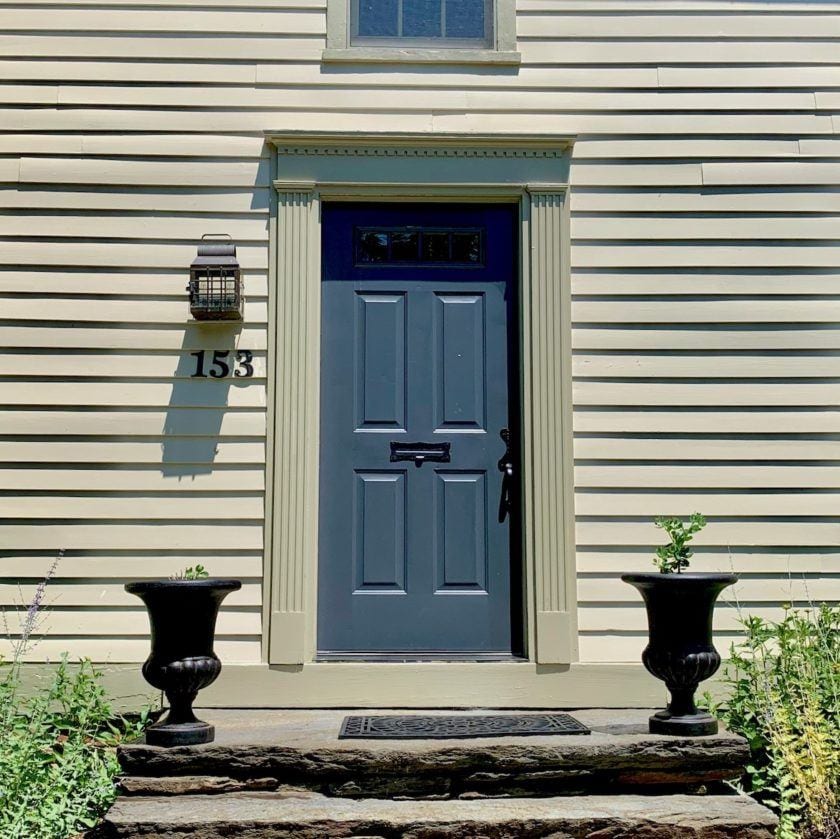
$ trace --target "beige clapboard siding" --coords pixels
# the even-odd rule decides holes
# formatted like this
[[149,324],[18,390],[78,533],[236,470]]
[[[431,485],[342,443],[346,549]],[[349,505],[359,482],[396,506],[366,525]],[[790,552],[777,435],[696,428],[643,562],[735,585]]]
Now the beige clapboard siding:
[[[837,573],[840,550],[809,547],[761,547],[728,546],[719,548],[709,547],[696,547],[691,566],[699,571],[773,574],[783,581],[795,576]],[[658,542],[659,530],[651,536],[650,545],[633,549],[628,547],[615,550],[608,546],[604,548],[585,546],[578,549],[578,560],[588,569],[588,573],[609,573],[617,576],[628,570],[649,570],[653,568],[653,545]]]
[[[49,266],[83,266],[113,268],[117,269],[137,265],[147,268],[164,268],[173,269],[189,265],[196,255],[196,244],[173,244],[157,241],[150,243],[146,241],[130,242],[96,241],[93,237],[67,242],[44,242],[39,251],[35,252],[29,242],[20,242],[10,238],[0,239],[0,244],[6,264]],[[246,244],[237,249],[237,257],[244,270],[253,269],[264,271],[267,267],[267,258],[264,247]]]
[[721,215],[711,217],[648,215],[633,217],[595,215],[577,216],[572,220],[572,235],[575,240],[597,239],[626,240],[734,240],[833,240],[840,236],[840,216],[757,216]]
[[[650,353],[629,358],[621,354],[605,353],[598,354],[577,352],[572,360],[572,375],[583,377],[640,378],[731,378],[738,379],[761,378],[820,378],[840,376],[840,356],[831,353],[817,354],[776,355],[772,354],[751,355],[742,353],[730,355],[717,355],[711,358],[707,355],[693,354]],[[15,364],[18,357],[0,355],[0,371],[6,371],[6,364]]]
[[[122,583],[86,581],[76,582],[68,582],[62,579],[54,579],[50,581],[44,601],[46,607],[66,608],[71,607],[91,607],[100,606],[104,608],[123,607],[137,607],[139,602],[135,596],[127,593]],[[28,582],[20,585],[5,583],[0,584],[0,603],[5,606],[13,606],[30,603],[35,594],[36,584]],[[224,603],[231,607],[254,607],[260,604],[260,580],[244,580],[241,589],[228,595]],[[180,570],[174,567],[172,572]]]
[[[164,575],[195,562],[247,579],[252,600],[216,647],[225,660],[258,661],[263,487],[266,380],[189,381],[189,352],[216,346],[218,329],[190,324],[183,295],[184,274],[200,234],[224,229],[236,237],[246,273],[246,323],[220,346],[252,349],[265,373],[268,222],[271,168],[263,131],[274,130],[533,132],[577,136],[571,175],[575,446],[583,660],[636,661],[644,644],[644,612],[635,592],[616,580],[622,570],[650,567],[654,515],[702,508],[712,519],[698,546],[695,568],[739,570],[752,605],[772,617],[791,574],[808,574],[809,591],[836,598],[840,528],[833,506],[840,489],[837,296],[840,204],[840,19],[817,3],[758,3],[691,0],[519,0],[519,71],[421,66],[322,68],[324,0],[145,0],[0,2],[0,103],[5,103],[0,150],[0,262],[0,372],[5,406],[0,415],[0,486],[11,506],[0,526],[0,543],[23,554],[0,558],[0,574],[34,584],[58,546],[70,549],[54,585],[80,602],[60,602],[62,636],[45,640],[34,657],[55,657],[63,647],[109,661],[142,660],[149,650],[141,628],[121,629],[120,617],[141,612],[120,587],[130,577]],[[723,650],[737,628],[726,605],[718,617]],[[211,526],[201,516],[205,499],[224,508]]]
[[[258,579],[262,576],[263,560],[259,553],[229,553],[215,552],[207,555],[195,554],[150,554],[137,551],[104,555],[90,553],[66,554],[60,561],[55,569],[58,580],[77,579],[90,579],[129,580],[145,578],[167,578],[181,569],[202,564],[215,575]],[[0,571],[5,582],[22,578],[39,580],[45,577],[57,559],[54,555],[13,555],[0,558]]]
[[[835,131],[831,116],[804,112],[771,114],[686,112],[682,113],[640,113],[582,113],[528,112],[528,123],[532,132],[566,136],[582,133],[623,133],[668,135],[683,131],[699,135],[774,133],[782,135],[832,135]],[[493,111],[464,113],[464,105],[450,113],[429,111],[428,102],[414,111],[406,111],[395,104],[378,112],[361,101],[355,111],[342,106],[331,111],[293,109],[271,113],[269,108],[246,110],[225,109],[214,112],[214,125],[217,131],[257,131],[265,128],[272,116],[274,125],[291,125],[302,131],[329,131],[339,124],[352,125],[362,132],[386,132],[398,121],[408,132],[482,132],[516,133],[522,129],[523,114]],[[207,128],[207,115],[203,110],[174,109],[83,108],[28,108],[8,107],[5,120],[11,131],[147,131],[150,124],[157,124],[162,130],[180,132],[204,132]]]
[[747,323],[701,324],[686,324],[680,329],[661,324],[644,324],[610,323],[602,325],[579,324],[572,329],[573,346],[578,349],[609,350],[621,349],[626,351],[655,350],[665,347],[676,350],[728,350],[775,350],[784,349],[797,350],[840,349],[840,328],[828,323],[824,328],[815,328],[808,324],[769,322]]
[[[15,352],[0,352],[0,376],[14,376],[31,378],[44,377],[57,377],[66,378],[85,377],[148,379],[187,379],[195,383],[196,359],[190,356],[155,353],[134,354],[126,353],[96,353],[76,352],[64,354],[58,357],[51,353]],[[254,370],[253,379],[233,378],[232,386],[250,386],[266,376],[266,359],[264,355],[254,353],[250,363]],[[229,352],[227,358],[229,366],[235,363],[233,353]],[[205,368],[210,369],[210,358],[205,362]]]
[[[647,628],[647,619],[643,605],[639,603],[620,607],[616,604],[611,604],[607,607],[589,607],[587,603],[579,605],[578,620],[581,631],[588,633],[609,632],[617,619],[627,632],[644,633]],[[740,622],[747,608],[745,604],[739,612],[739,607],[728,604],[724,601],[718,601],[714,622],[716,630],[720,632],[737,633],[741,628]],[[749,614],[770,621],[780,621],[784,616],[784,610],[780,605],[768,606],[749,603],[748,608]]]
[[0,471],[0,491],[37,491],[72,494],[78,492],[161,492],[172,493],[184,491],[213,493],[260,492],[265,488],[263,464],[259,463],[246,467],[238,464],[228,467],[214,462],[214,469],[205,471],[196,470],[188,474],[170,474],[161,470],[158,463],[144,469],[120,464],[119,468],[91,465],[74,464],[60,469],[39,464],[36,468],[29,464],[15,469],[13,464],[4,464]]
[[[24,495],[3,498],[3,509],[4,517],[16,519],[38,519],[45,518],[75,520],[130,520],[159,521],[185,519],[200,520],[211,516],[215,521],[237,520],[253,520],[259,522],[264,518],[264,508],[261,498],[246,496],[229,497],[219,503],[205,497],[180,496],[170,493],[162,496],[145,496],[134,494],[115,496],[76,496],[69,498],[52,495]],[[819,510],[824,514],[824,506]]]
[[[37,289],[33,289],[33,296],[28,298],[2,298],[3,319],[44,321],[47,313],[48,320],[55,321],[117,323],[186,324],[190,318],[185,295],[181,300],[142,300],[120,299],[97,300],[94,307],[90,299],[68,298],[50,298],[50,310],[33,305]],[[107,266],[123,267],[129,264],[132,253],[139,258],[143,248],[138,245],[116,245],[112,243],[93,244],[87,243],[78,246],[88,254],[97,254],[101,251],[101,265],[108,258]],[[48,253],[46,249],[40,256],[32,251],[30,243],[0,242],[0,250],[11,259],[17,253],[29,253],[32,264],[43,265]],[[245,314],[251,324],[267,322],[267,307],[265,302],[246,297]],[[60,249],[57,245],[51,255],[56,263],[60,264]],[[187,265],[195,256],[195,247],[186,247],[182,249],[191,253]],[[164,251],[170,246],[157,244],[151,247],[155,251]],[[80,254],[78,264],[85,264],[84,254]],[[120,248],[125,248],[126,257],[121,255]]]
[[[207,231],[207,220],[199,216],[190,217],[144,214],[121,213],[107,216],[102,214],[95,216],[96,232],[100,238],[140,240],[188,240],[192,246]],[[70,213],[41,214],[14,212],[0,215],[0,235],[10,237],[30,236],[33,227],[43,231],[42,235],[81,238],[90,233],[92,219],[90,214],[74,215]],[[245,243],[263,242],[267,234],[268,218],[252,216],[221,216],[215,222],[241,245]],[[183,275],[181,275],[181,290],[183,294]]]
[[0,410],[0,434],[28,436],[61,435],[84,436],[164,436],[171,427],[177,427],[179,435],[189,437],[261,437],[265,435],[266,425],[264,412],[258,410],[226,411],[219,421],[202,410],[182,409],[171,409],[167,411],[55,411],[33,410],[24,411]]
[[748,411],[740,410],[651,410],[647,411],[617,410],[595,410],[582,408],[575,411],[573,419],[574,429],[580,432],[687,433],[702,434],[713,428],[727,427],[728,433],[767,434],[840,433],[840,412],[829,410]]
[[[840,537],[840,519],[822,520],[813,518],[789,521],[768,518],[764,519],[712,520],[710,534],[702,539],[696,539],[697,544],[714,544],[720,547],[733,546],[759,547],[769,545],[780,547],[819,547],[838,544]],[[659,541],[657,533],[652,538],[650,517],[636,520],[580,519],[577,524],[577,540],[580,545],[603,546],[616,544],[637,545],[648,545]],[[687,515],[692,511],[686,508],[683,515]]]
[[[724,593],[722,599],[731,603],[759,603],[802,602],[840,599],[840,576],[821,578],[814,576],[792,575],[788,578],[766,579],[745,574],[732,588]],[[635,589],[613,576],[584,576],[578,579],[578,594],[580,601],[587,603],[623,603],[638,604],[639,596]]]
[[151,211],[161,213],[186,211],[191,214],[201,213],[208,215],[235,213],[259,214],[268,212],[268,188],[257,188],[252,190],[231,188],[223,189],[194,187],[176,190],[161,188],[133,188],[127,191],[118,187],[103,189],[95,185],[77,186],[31,187],[25,185],[16,190],[0,189],[0,207],[14,209],[65,211]]
[[[697,324],[756,323],[840,323],[840,301],[832,299],[799,299],[793,296],[786,299],[766,299],[759,297],[747,300],[737,298],[728,300],[724,294],[690,301],[665,299],[660,301],[647,299],[611,300],[593,300],[582,297],[573,302],[573,317],[577,322],[596,323],[651,323],[662,324],[685,323]],[[752,250],[759,253],[772,249],[753,246]],[[703,247],[700,251],[710,250],[712,259],[714,247]],[[699,253],[692,258],[699,262],[703,256]],[[763,257],[770,263],[773,255],[767,254]],[[575,250],[579,256],[581,250],[580,246]],[[771,250],[784,250],[780,247]]]
[[54,550],[61,547],[71,550],[135,550],[142,548],[170,551],[197,550],[204,551],[240,549],[250,551],[263,549],[262,528],[257,524],[216,524],[211,522],[189,523],[114,523],[82,522],[56,523],[34,525],[30,523],[0,523],[0,535],[6,550]]
[[[79,270],[71,272],[58,269],[54,271],[18,270],[0,271],[0,293],[34,294],[49,295],[118,295],[126,297],[177,297],[184,306],[185,281],[183,273],[161,272],[156,274],[146,273],[117,273],[106,271]],[[266,272],[249,271],[244,278],[245,292],[249,299],[265,298],[269,292]],[[240,342],[247,341],[241,345],[253,346],[240,335]],[[99,223],[104,219],[100,217],[95,220]]]
[[[647,643],[647,631],[642,629],[637,631],[628,630],[621,634],[598,632],[587,632],[581,631],[579,641],[581,659],[586,661],[619,662],[638,661]],[[716,628],[715,635],[715,644],[719,651],[727,652],[731,645],[744,636],[733,631],[723,631]]]
[[[530,112],[578,111],[592,112],[668,110],[673,111],[794,111],[813,112],[815,105],[814,95],[803,92],[780,93],[772,92],[739,93],[725,92],[704,93],[587,91],[467,90],[440,89],[435,92],[436,107],[443,111],[467,108],[475,111]],[[128,105],[195,108],[204,107],[285,110],[307,109],[312,101],[309,91],[297,88],[261,86],[257,88],[144,86],[32,85],[0,86],[0,102],[19,103],[35,98],[36,103],[80,106],[101,105]],[[394,111],[395,103],[388,97],[372,98],[373,87],[336,88],[321,85],[318,103],[326,110]],[[408,88],[399,93],[399,109],[404,110],[422,110],[428,107],[428,90]]]
[[657,435],[646,436],[590,436],[578,435],[575,442],[575,456],[581,459],[628,460],[685,460],[689,461],[722,460],[746,461],[789,460],[832,460],[837,458],[840,441],[832,439],[813,439],[806,436],[768,437],[761,436],[751,437],[733,435],[725,438],[699,436],[670,438]]
[[[770,408],[796,406],[835,407],[840,399],[840,383],[815,380],[804,384],[797,381],[747,382],[727,381],[710,383],[702,380],[691,383],[676,382],[646,381],[641,385],[636,382],[621,382],[581,380],[573,384],[573,397],[576,405],[628,406],[632,405],[657,407],[670,406],[726,407],[733,406],[758,406]],[[815,446],[824,452],[831,450],[828,445],[815,442]],[[720,431],[725,434],[728,429],[724,428]],[[738,446],[735,442],[732,451]]]
[[163,464],[163,469],[174,468],[180,464],[209,471],[216,464],[259,464],[264,462],[265,450],[262,442],[248,442],[226,441],[213,445],[212,437],[209,443],[201,438],[170,438],[163,437],[158,440],[138,442],[88,441],[64,441],[42,440],[37,442],[0,440],[0,463],[146,463]]
[[[576,498],[576,511],[579,515],[596,516],[602,515],[631,516],[683,515],[685,510],[701,509],[710,516],[728,516],[734,518],[762,516],[833,516],[840,509],[838,493],[829,492],[806,492],[800,488],[791,492],[762,492],[752,488],[739,493],[713,492],[647,492],[640,493],[605,491],[580,491]],[[29,499],[21,499],[12,509],[27,508]]]
[[[149,634],[148,618],[145,610],[129,609],[106,609],[100,606],[73,610],[62,608],[61,600],[57,600],[47,611],[39,628],[40,632],[48,636],[73,636],[77,637],[94,636],[139,636],[147,638]],[[218,636],[259,636],[261,629],[261,615],[258,609],[235,609],[229,605],[219,613],[216,630]],[[9,620],[12,637],[20,637],[21,629],[18,621],[25,614],[25,610],[14,611],[7,609],[6,614]]]
[[[227,380],[217,383],[211,379],[177,381],[177,387],[173,382],[67,381],[48,382],[8,380],[0,381],[5,405],[60,407],[104,408],[115,407],[190,408],[212,409],[218,414],[226,407],[250,409],[265,407],[266,397],[264,384],[249,378],[249,384],[229,384]],[[109,455],[111,462],[118,462],[124,451]],[[222,448],[232,444],[222,443]],[[261,456],[255,449],[255,456]],[[151,447],[148,456],[153,454]]]
[[801,489],[840,489],[840,465],[786,463],[780,462],[760,465],[744,464],[721,465],[704,463],[679,464],[597,463],[575,466],[575,479],[577,488],[637,488],[649,490],[704,489],[723,490],[729,488],[753,491],[764,489],[794,490]]
[[[143,638],[106,637],[102,638],[80,638],[76,636],[65,638],[51,635],[41,639],[25,651],[23,661],[58,661],[63,653],[71,650],[71,661],[85,658],[104,663],[142,662],[149,656],[149,639]],[[241,663],[257,663],[260,659],[260,639],[258,635],[233,637],[227,636],[217,637],[214,644],[214,651],[226,664]],[[0,655],[8,658],[12,650],[12,640],[0,636]]]
[[[577,269],[572,276],[572,291],[574,295],[587,296],[597,295],[612,296],[617,294],[632,295],[751,295],[834,295],[840,281],[840,273],[831,270],[814,272],[774,272],[771,276],[765,271],[747,271],[736,273],[703,269],[693,272],[646,271],[632,272],[620,272]],[[775,347],[781,349],[794,349],[785,340],[777,339]],[[819,347],[824,342],[816,341],[808,346]],[[728,343],[734,349],[741,348]],[[727,339],[735,341],[731,335]]]
[[621,212],[629,215],[637,213],[711,213],[716,212],[743,213],[830,213],[840,211],[840,189],[822,188],[818,190],[792,186],[780,188],[763,187],[727,186],[711,190],[630,188],[614,189],[588,187],[576,189],[572,197],[572,209],[578,212]]
[[[150,328],[132,328],[123,324],[108,324],[103,326],[87,323],[83,326],[78,326],[78,321],[71,320],[66,323],[48,326],[33,325],[5,326],[0,330],[0,345],[12,348],[37,348],[120,349],[134,349],[144,347],[149,350],[172,350],[181,349],[190,351],[207,348],[209,341],[219,334],[218,329],[184,321],[165,325],[157,324]],[[267,346],[267,336],[265,327],[249,327],[246,323],[236,338],[234,346],[256,350],[265,350]]]

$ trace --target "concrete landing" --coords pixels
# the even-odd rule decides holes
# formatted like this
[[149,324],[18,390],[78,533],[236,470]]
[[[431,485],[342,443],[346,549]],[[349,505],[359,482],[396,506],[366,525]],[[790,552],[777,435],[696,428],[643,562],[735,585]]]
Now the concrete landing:
[[[685,738],[650,735],[646,729],[650,710],[582,709],[570,713],[591,729],[593,734],[448,740],[337,740],[343,717],[359,711],[325,710],[262,711],[206,710],[198,715],[216,725],[216,742],[207,745],[165,749],[140,743],[123,746],[118,755],[126,776],[122,790],[129,795],[172,795],[268,791],[287,784],[338,797],[469,798],[483,796],[549,796],[622,791],[684,791],[740,776],[749,756],[745,740],[725,731],[712,737]],[[368,713],[400,713],[390,709]],[[463,713],[494,713],[476,710]]]
[[173,798],[120,798],[109,813],[102,834],[110,839],[125,839],[142,836],[146,839],[230,839],[235,836],[262,839],[461,839],[632,839],[773,839],[775,819],[769,811],[749,799],[738,796],[582,796],[575,798],[503,799],[472,801],[400,801],[332,799],[313,793],[287,790],[273,793],[236,793],[219,796],[196,796]]

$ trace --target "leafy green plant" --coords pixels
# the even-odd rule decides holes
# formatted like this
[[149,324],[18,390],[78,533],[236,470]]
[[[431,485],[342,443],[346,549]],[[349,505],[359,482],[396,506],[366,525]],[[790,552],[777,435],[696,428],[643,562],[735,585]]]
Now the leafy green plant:
[[689,561],[693,553],[688,546],[694,535],[704,528],[707,522],[704,516],[696,512],[691,515],[687,524],[678,518],[656,518],[655,523],[656,527],[665,530],[669,538],[669,542],[665,545],[657,548],[655,563],[661,573],[680,572],[689,566]]
[[130,723],[114,715],[106,696],[101,675],[87,659],[77,665],[69,665],[66,655],[42,682],[33,688],[23,682],[23,661],[38,626],[46,587],[56,568],[57,559],[45,579],[41,582],[21,621],[10,661],[0,660],[0,836],[4,839],[63,839],[96,824],[116,797],[114,779],[119,770],[114,747],[122,740],[138,737],[148,721],[149,711],[144,711],[137,721]]
[[186,568],[172,575],[171,579],[176,580],[195,580],[209,578],[209,574],[202,564],[197,564],[196,566]]
[[753,755],[742,787],[779,813],[778,839],[838,839],[840,835],[840,606],[824,604],[808,609],[787,609],[781,622],[769,622],[753,615],[741,620],[746,632],[744,640],[732,646],[730,659],[723,673],[732,693],[724,705],[713,705],[712,710],[725,721],[729,728],[747,737]]

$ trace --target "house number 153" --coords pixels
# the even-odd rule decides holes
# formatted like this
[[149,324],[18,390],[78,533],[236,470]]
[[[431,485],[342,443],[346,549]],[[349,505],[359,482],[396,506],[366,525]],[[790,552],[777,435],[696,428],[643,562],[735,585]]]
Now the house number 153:
[[[210,377],[219,379],[231,376],[231,365],[233,365],[233,377],[250,377],[254,376],[253,353],[248,350],[235,350],[235,359],[231,360],[232,350],[200,350],[190,354],[196,361],[195,371],[190,377]],[[205,362],[210,355],[209,368],[205,373]]]

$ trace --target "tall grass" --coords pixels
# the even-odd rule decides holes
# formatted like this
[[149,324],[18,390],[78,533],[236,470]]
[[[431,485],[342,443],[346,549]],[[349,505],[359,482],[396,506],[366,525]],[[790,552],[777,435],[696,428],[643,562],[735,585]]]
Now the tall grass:
[[116,797],[114,779],[119,770],[114,748],[121,739],[139,736],[148,715],[144,711],[138,723],[130,724],[114,716],[102,684],[101,674],[87,659],[71,667],[65,655],[34,690],[24,684],[24,660],[35,639],[41,619],[47,586],[61,558],[60,553],[21,617],[19,629],[11,639],[12,655],[9,661],[0,660],[0,839],[63,839],[95,825]]
[[732,692],[724,707],[714,708],[731,730],[745,735],[754,755],[745,780],[745,790],[777,811],[780,819],[778,839],[840,839],[840,606],[822,604],[806,609],[786,608],[783,619],[775,623],[752,616],[742,619],[746,638],[732,646],[724,677]]

